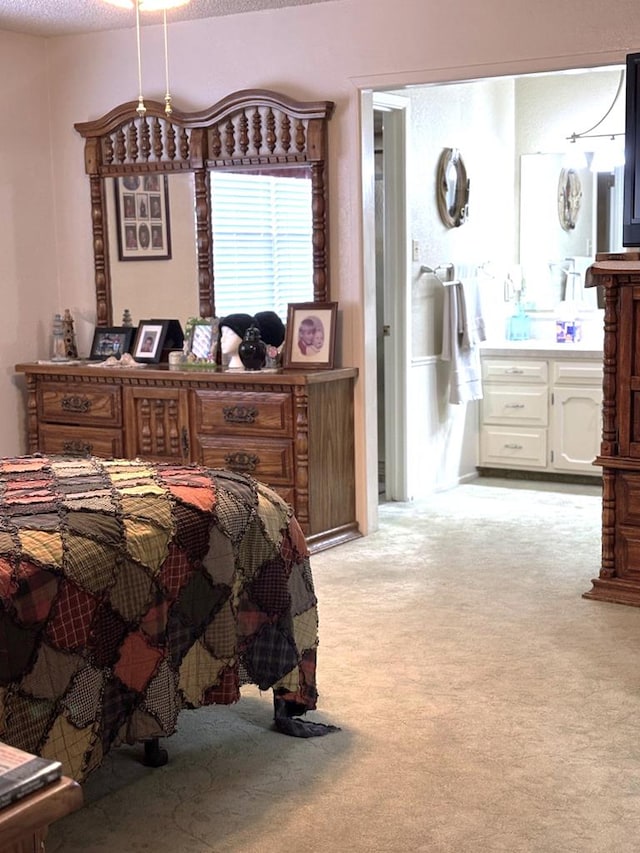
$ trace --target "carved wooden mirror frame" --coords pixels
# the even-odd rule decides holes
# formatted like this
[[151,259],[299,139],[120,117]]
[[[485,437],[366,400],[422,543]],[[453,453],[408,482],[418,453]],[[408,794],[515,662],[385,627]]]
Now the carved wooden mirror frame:
[[237,171],[262,169],[275,170],[310,167],[312,189],[313,302],[330,302],[328,237],[327,124],[335,106],[331,101],[300,102],[269,90],[242,90],[226,97],[204,111],[189,113],[174,109],[170,117],[164,114],[164,102],[146,101],[146,114],[141,118],[136,111],[137,101],[131,101],[118,106],[97,120],[74,124],[75,129],[85,138],[85,168],[90,180],[90,189],[97,318],[97,326],[111,326],[113,320],[105,178],[144,174],[195,173],[195,206],[199,312],[202,317],[215,316],[215,298],[209,170],[222,169]]

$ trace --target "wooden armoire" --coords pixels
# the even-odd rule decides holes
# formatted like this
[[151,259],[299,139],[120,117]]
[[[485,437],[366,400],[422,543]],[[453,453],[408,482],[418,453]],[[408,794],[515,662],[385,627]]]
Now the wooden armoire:
[[592,581],[592,589],[584,594],[585,598],[640,606],[640,251],[629,251],[624,253],[598,255],[594,264],[590,268],[588,285],[601,287],[605,307],[603,362],[603,429],[600,453],[595,461],[603,470],[602,540],[602,563],[599,577]]

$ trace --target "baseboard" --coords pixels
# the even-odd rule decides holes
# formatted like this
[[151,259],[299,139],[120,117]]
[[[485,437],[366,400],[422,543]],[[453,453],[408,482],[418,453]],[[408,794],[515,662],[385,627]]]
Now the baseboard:
[[592,475],[582,474],[567,474],[552,472],[509,469],[481,467],[478,467],[478,477],[488,477],[506,479],[553,482],[580,485],[602,485],[602,476],[597,474]]

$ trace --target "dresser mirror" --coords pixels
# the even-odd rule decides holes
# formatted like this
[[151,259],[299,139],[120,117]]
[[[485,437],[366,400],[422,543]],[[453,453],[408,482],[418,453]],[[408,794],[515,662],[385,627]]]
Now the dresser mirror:
[[[89,177],[96,295],[97,326],[110,326],[119,321],[123,310],[128,307],[133,316],[206,317],[216,316],[215,283],[216,259],[212,233],[213,213],[210,173],[217,170],[245,174],[291,175],[299,178],[303,170],[311,183],[308,198],[312,268],[310,301],[330,302],[327,209],[327,123],[335,107],[331,101],[301,102],[267,90],[247,90],[231,94],[205,111],[188,113],[175,109],[169,118],[164,115],[164,104],[148,100],[143,118],[136,113],[137,102],[124,103],[95,121],[77,123],[74,128],[85,138],[85,169]],[[118,261],[114,178],[155,174],[168,176],[172,256],[170,260]],[[261,310],[276,309],[260,300]],[[258,293],[255,281],[246,285]]]

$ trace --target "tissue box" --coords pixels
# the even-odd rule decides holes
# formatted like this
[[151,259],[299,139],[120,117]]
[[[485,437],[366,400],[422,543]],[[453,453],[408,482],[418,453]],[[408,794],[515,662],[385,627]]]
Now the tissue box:
[[561,343],[579,343],[582,337],[582,325],[580,320],[556,320],[556,342]]

